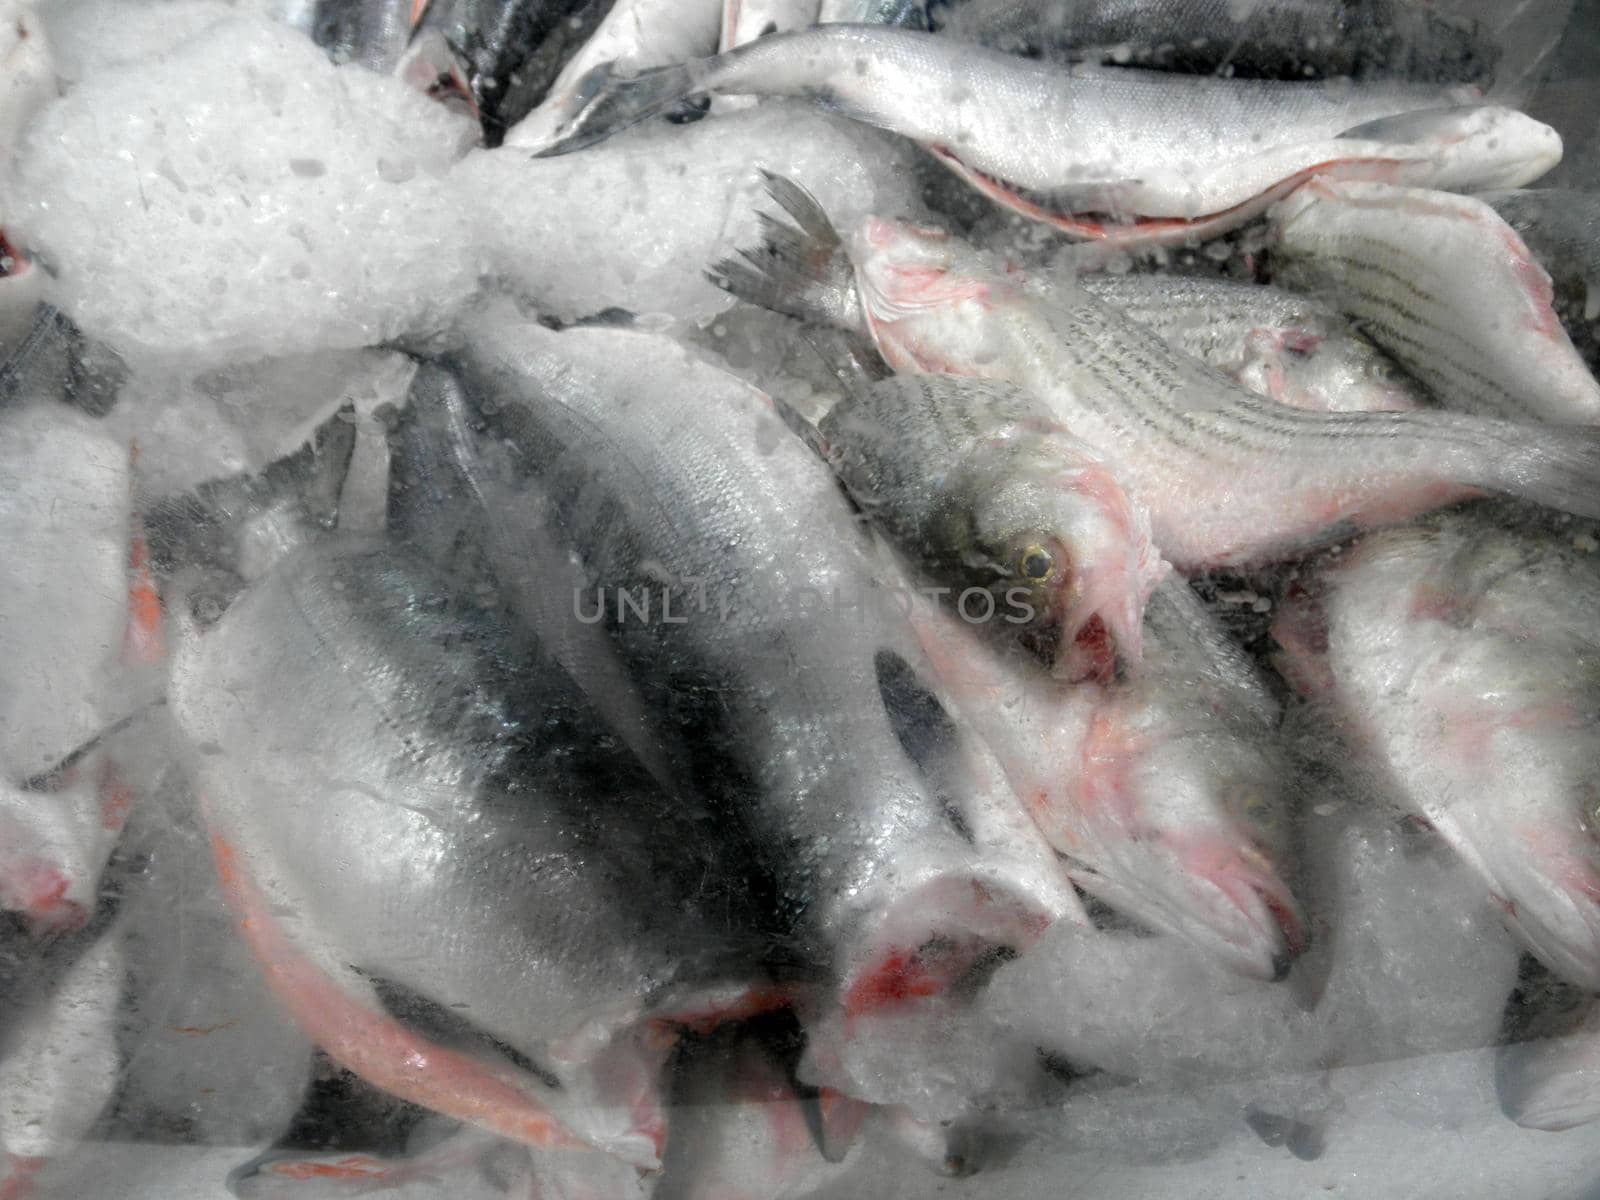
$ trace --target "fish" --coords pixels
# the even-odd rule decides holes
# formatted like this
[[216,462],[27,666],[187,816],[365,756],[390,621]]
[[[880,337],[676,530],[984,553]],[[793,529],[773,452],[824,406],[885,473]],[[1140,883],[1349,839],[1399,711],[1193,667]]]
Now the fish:
[[1080,888],[1138,923],[1183,939],[1226,968],[1254,979],[1281,979],[1310,940],[1304,912],[1286,883],[1290,827],[1275,736],[1278,709],[1250,660],[1224,636],[1183,581],[1170,576],[1155,588],[1147,608],[1142,668],[1113,683],[1069,686],[1021,669],[947,615],[930,610],[919,619],[919,631],[938,678],[959,710],[988,742],[1031,815]]
[[710,268],[712,279],[752,302],[811,308],[796,278],[828,290],[845,268],[833,248],[843,244],[859,302],[863,329],[889,366],[900,372],[955,374],[1007,381],[1037,395],[1065,430],[1101,454],[1130,496],[1149,511],[1155,547],[1179,571],[1256,564],[1293,555],[1347,536],[1352,529],[1394,523],[1430,509],[1489,492],[1503,492],[1584,516],[1594,511],[1600,444],[1592,433],[1442,411],[1320,413],[1273,404],[1167,344],[1157,333],[1058,275],[1042,287],[1012,265],[1001,266],[941,228],[868,217],[845,242],[797,187],[780,192],[799,213],[792,225],[770,220],[759,244]]
[[1327,297],[1428,388],[1443,406],[1470,412],[1552,422],[1593,424],[1600,420],[1600,386],[1572,344],[1554,311],[1551,279],[1516,232],[1490,206],[1474,198],[1374,183],[1316,180],[1279,204],[1272,214],[1274,276],[1283,283]]
[[1135,665],[1140,658],[1143,610],[1151,590],[1169,568],[1151,544],[1148,514],[1128,497],[1101,457],[1058,425],[1040,402],[1009,384],[941,375],[898,376],[853,389],[827,412],[816,427],[826,460],[863,511],[952,600],[963,619],[1043,640],[1055,672],[1070,679],[1113,672],[1118,658]]
[[578,83],[594,69],[607,61],[632,72],[705,55],[717,51],[722,7],[704,0],[616,0],[584,45],[568,59],[538,105],[508,129],[502,145],[536,152],[555,141],[561,114],[576,103]]
[[1600,368],[1600,331],[1595,328],[1600,316],[1600,253],[1595,249],[1600,240],[1600,202],[1593,193],[1569,189],[1551,188],[1480,193],[1476,198],[1489,205],[1512,227],[1553,281],[1556,311],[1566,331],[1592,370]]
[[378,539],[332,537],[304,546],[251,586],[209,628],[186,628],[172,665],[168,702],[192,750],[191,770],[225,897],[273,995],[330,1058],[386,1091],[527,1145],[600,1149],[643,1168],[657,1164],[666,1133],[659,1074],[681,1024],[715,1023],[721,1014],[783,1002],[756,934],[763,922],[743,901],[752,873],[741,863],[738,883],[718,870],[713,818],[689,796],[668,797],[624,750],[563,671],[502,614],[462,593],[423,560]]
[[1506,1046],[1497,1065],[1497,1085],[1503,1111],[1521,1127],[1554,1132],[1577,1128],[1600,1119],[1600,1002],[1590,1001],[1573,1028],[1558,1036]]
[[1052,6],[1039,0],[967,0],[939,7],[935,21],[940,34],[1022,53],[1203,74],[1222,72],[1241,77],[1277,79],[1395,77],[1430,81],[1489,84],[1499,54],[1475,21],[1457,19],[1404,0],[1293,0],[1289,3],[1237,3],[1230,0],[1080,0],[1068,6]]
[[1328,412],[1365,411],[1406,411],[1428,406],[1429,401],[1398,365],[1331,307],[1311,297],[1268,285],[1197,276],[1084,272],[1074,277],[1084,290],[1161,334],[1171,346],[1216,368],[1256,394],[1290,406]]
[[336,62],[354,62],[381,74],[393,73],[398,67],[411,41],[412,34],[423,12],[428,6],[428,0],[315,0],[310,19],[310,33],[314,41],[325,49]]
[[[612,0],[429,0],[417,24],[410,51],[412,58],[444,67],[440,87],[457,91],[480,122],[485,147],[500,146],[508,130],[528,115],[550,90],[565,64],[599,27],[612,6]],[[426,82],[426,73],[400,66],[414,82]]]
[[1469,865],[1524,946],[1555,972],[1587,989],[1600,985],[1600,821],[1589,766],[1596,730],[1596,652],[1586,613],[1600,581],[1600,569],[1567,539],[1497,526],[1474,514],[1436,516],[1420,527],[1372,534],[1318,575],[1316,583],[1278,611],[1273,630],[1286,678],[1327,713],[1350,747],[1403,808],[1432,829]]
[[902,747],[881,693],[921,657],[892,595],[880,597],[862,531],[828,469],[788,431],[768,398],[662,335],[594,325],[552,333],[502,301],[465,322],[449,364],[482,401],[491,426],[550,499],[549,522],[585,569],[586,587],[573,597],[573,617],[606,627],[684,786],[704,793],[753,837],[796,939],[831,969],[832,989],[847,1010],[872,1011],[943,991],[996,952],[1023,950],[1049,922],[1078,910],[1065,879],[1018,810],[1013,826],[974,764],[936,790]]
[[797,96],[912,139],[992,201],[1081,239],[1148,245],[1190,241],[1240,226],[1310,177],[1360,177],[1455,189],[1523,186],[1559,161],[1562,146],[1555,131],[1519,113],[1421,85],[1270,82],[1107,69],[1071,71],[909,30],[850,25],[830,25],[764,38],[719,56],[623,76],[601,65],[577,89],[578,100],[546,155],[578,151],[695,93]]

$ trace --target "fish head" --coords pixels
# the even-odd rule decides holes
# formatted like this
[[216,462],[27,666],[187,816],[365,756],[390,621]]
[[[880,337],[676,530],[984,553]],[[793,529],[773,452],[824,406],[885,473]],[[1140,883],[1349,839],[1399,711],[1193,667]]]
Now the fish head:
[[1468,104],[1403,113],[1373,121],[1342,132],[1341,137],[1415,149],[1425,153],[1416,171],[1402,170],[1401,180],[1434,189],[1465,192],[1519,188],[1541,177],[1560,162],[1564,151],[1561,137],[1552,127],[1513,109],[1487,104]]
[[1087,454],[1042,465],[1038,474],[1019,473],[994,490],[975,511],[980,552],[988,568],[994,571],[1005,602],[1000,611],[1026,613],[1058,635],[1054,657],[1055,674],[1074,680],[1094,676],[1107,681],[1119,663],[1128,668],[1141,661],[1144,606],[1152,590],[1169,568],[1152,543],[1148,514],[1125,494],[1108,466]]
[[1015,284],[989,265],[979,253],[941,228],[871,216],[862,222],[851,239],[850,252],[867,328],[886,361],[898,371],[983,375],[981,364],[996,357],[987,347],[990,337],[987,310],[1015,294]]
[[1287,335],[1281,330],[1254,331],[1247,340],[1247,357],[1236,376],[1246,388],[1288,406],[1322,412],[1409,411],[1419,407],[1418,393],[1401,368],[1375,347],[1353,336],[1332,340],[1310,333]]
[[1269,754],[1243,740],[1160,734],[1152,725],[1139,730],[1107,713],[1095,722],[1086,751],[1080,816],[1083,850],[1072,858],[1086,869],[1073,877],[1088,891],[1146,925],[1179,936],[1240,975],[1267,980],[1281,979],[1309,941],[1307,920],[1279,870],[1286,833],[1282,794]]

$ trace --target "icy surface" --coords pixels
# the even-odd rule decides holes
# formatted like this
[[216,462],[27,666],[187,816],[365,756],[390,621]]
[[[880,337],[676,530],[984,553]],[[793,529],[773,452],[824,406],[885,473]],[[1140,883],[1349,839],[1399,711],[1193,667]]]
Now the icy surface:
[[140,58],[87,80],[38,116],[16,158],[6,194],[18,235],[58,275],[59,299],[84,329],[130,356],[180,356],[205,362],[366,345],[441,326],[478,278],[470,216],[450,200],[440,175],[473,131],[468,124],[401,84],[352,67],[338,68],[296,31],[259,19],[236,18],[215,25],[166,54]]

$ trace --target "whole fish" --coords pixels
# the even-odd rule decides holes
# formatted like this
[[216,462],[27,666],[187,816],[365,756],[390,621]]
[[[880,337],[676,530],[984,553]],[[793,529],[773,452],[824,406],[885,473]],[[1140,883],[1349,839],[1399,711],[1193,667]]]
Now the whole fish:
[[761,40],[718,56],[623,77],[602,66],[583,82],[552,154],[586,147],[692,93],[801,97],[913,139],[995,202],[1079,237],[1129,242],[1185,241],[1238,227],[1311,176],[1351,176],[1442,187],[1477,188],[1520,186],[1560,161],[1560,138],[1546,126],[1505,108],[1466,105],[1445,90],[1413,85],[1292,84],[1111,69],[1075,72],[912,31],[832,24]]
[[1315,180],[1281,203],[1273,212],[1275,275],[1292,286],[1326,295],[1449,407],[1492,415],[1589,424],[1600,422],[1600,387],[1564,331],[1554,311],[1551,280],[1516,232],[1487,205],[1477,199],[1382,184]]
[[1600,986],[1600,841],[1590,767],[1597,726],[1597,648],[1588,623],[1600,569],[1566,540],[1515,531],[1460,514],[1417,528],[1372,535],[1323,574],[1317,594],[1280,611],[1274,629],[1290,680],[1330,712],[1354,747],[1409,811],[1427,823],[1472,867],[1523,943],[1552,969],[1586,988]]
[[172,666],[171,706],[197,752],[193,766],[224,890],[274,995],[331,1058],[379,1087],[515,1140],[535,1145],[597,1146],[642,1166],[657,1162],[666,1128],[656,1081],[677,1021],[713,1021],[725,1008],[766,1003],[756,939],[761,922],[720,879],[713,823],[688,797],[668,797],[626,754],[563,672],[537,646],[419,560],[377,542],[331,540],[307,546],[251,587],[207,632],[191,632]]
[[1509,1046],[1502,1052],[1497,1081],[1503,1108],[1512,1119],[1525,1128],[1555,1131],[1570,1129],[1600,1120],[1600,1001],[1591,1001],[1576,1026],[1561,1036]]
[[1328,412],[1365,411],[1404,411],[1424,406],[1417,389],[1390,358],[1359,333],[1331,306],[1285,289],[1230,280],[1166,274],[1114,274],[1086,272],[1076,277],[1083,289],[1159,333],[1170,345],[1229,375],[1251,391],[1282,404]]
[[[613,0],[430,0],[425,6],[415,38],[421,44],[433,39],[449,49],[443,61],[450,81],[465,91],[464,98],[481,124],[485,146],[500,146],[507,130],[523,119],[545,97],[566,62],[600,26]],[[425,54],[426,47],[413,49],[413,55]]]
[[924,641],[939,677],[968,721],[987,739],[1036,822],[1082,889],[1149,927],[1182,937],[1231,970],[1258,978],[1281,978],[1309,940],[1304,915],[1283,879],[1289,832],[1275,743],[1276,707],[1249,659],[1225,637],[1182,581],[1170,578],[1157,587],[1147,609],[1143,668],[1115,684],[1066,686],[1008,662],[950,617],[923,618]]
[[780,901],[815,954],[832,965],[845,1007],[866,1011],[944,989],[992,953],[1025,947],[1049,921],[1076,908],[1033,830],[1005,825],[1010,808],[967,772],[936,790],[901,745],[882,696],[884,681],[918,659],[914,637],[894,607],[878,596],[862,533],[829,471],[786,430],[768,398],[660,336],[594,326],[555,334],[499,304],[468,322],[456,363],[504,439],[552,501],[548,519],[583,565],[589,585],[573,598],[573,618],[606,626],[655,720],[656,739],[673,750],[674,770],[752,832],[780,885]]
[[1542,266],[1551,275],[1555,290],[1555,307],[1568,334],[1593,371],[1600,363],[1600,250],[1600,197],[1588,192],[1566,189],[1526,189],[1482,194],[1476,197],[1491,206],[1517,233]]
[[[1354,527],[1390,523],[1483,492],[1502,491],[1581,514],[1595,512],[1600,443],[1592,433],[1440,412],[1312,412],[1272,404],[1168,345],[1157,333],[1058,276],[1041,286],[1014,268],[999,268],[974,249],[942,230],[869,217],[846,244],[863,326],[889,365],[904,372],[961,374],[1008,381],[1038,396],[1066,430],[1101,454],[1123,486],[1150,513],[1155,545],[1179,570],[1259,562],[1338,539]],[[813,294],[837,294],[843,271],[826,217],[795,188],[796,227],[769,221],[766,241],[711,271],[720,284],[756,302],[822,312]]]
[[962,618],[1045,638],[1056,672],[1070,679],[1107,674],[1117,657],[1134,664],[1140,658],[1143,609],[1151,590],[1168,569],[1151,545],[1148,515],[1128,497],[1099,455],[1058,426],[1041,403],[1008,384],[940,375],[898,376],[851,390],[815,427],[826,459],[862,510],[936,585],[952,594]]
[[1407,0],[1292,0],[1288,3],[1228,0],[1078,0],[1061,6],[1041,0],[969,0],[941,6],[936,16],[940,33],[1017,52],[1162,68],[1198,74],[1225,72],[1243,77],[1282,79],[1389,76],[1432,81],[1489,82],[1498,53],[1473,22],[1452,19]]

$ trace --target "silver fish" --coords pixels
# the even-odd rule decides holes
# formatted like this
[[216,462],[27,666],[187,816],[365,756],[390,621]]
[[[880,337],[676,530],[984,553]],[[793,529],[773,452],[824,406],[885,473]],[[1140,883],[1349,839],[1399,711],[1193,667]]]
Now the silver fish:
[[1290,406],[1329,412],[1364,411],[1404,411],[1424,406],[1425,400],[1390,358],[1359,333],[1331,306],[1285,289],[1222,279],[1162,274],[1085,273],[1075,277],[1083,289],[1159,333],[1170,345],[1227,374],[1256,394]]
[[310,34],[336,61],[357,63],[368,69],[387,75],[399,66],[427,0],[316,0],[310,19]]
[[1442,89],[1415,86],[1269,82],[1116,70],[1074,72],[920,33],[868,26],[832,25],[760,40],[716,57],[619,78],[601,67],[584,82],[554,152],[578,150],[695,93],[803,97],[915,140],[996,202],[1080,237],[1133,242],[1183,241],[1235,228],[1311,176],[1377,177],[1428,186],[1474,188],[1521,186],[1560,160],[1560,142],[1553,130],[1509,109],[1467,105]]
[[1406,0],[1291,0],[1287,3],[1229,0],[1077,0],[1064,6],[1041,0],[968,0],[941,7],[935,19],[940,33],[1013,51],[1206,74],[1223,71],[1241,76],[1283,79],[1391,76],[1435,81],[1488,82],[1498,54],[1473,21],[1454,20]]
[[606,625],[656,721],[656,737],[677,750],[677,770],[753,830],[765,861],[780,881],[782,905],[833,966],[842,1003],[864,1011],[942,989],[998,946],[1025,947],[1050,920],[1075,909],[1058,871],[1030,829],[987,831],[986,790],[969,775],[951,782],[942,801],[903,750],[882,698],[883,683],[917,661],[916,641],[896,611],[879,599],[861,532],[828,470],[787,431],[767,398],[661,336],[597,327],[551,333],[502,304],[469,322],[457,362],[469,386],[492,403],[494,426],[553,501],[550,519],[586,569],[589,586],[574,599],[576,617]]
[[[945,231],[869,217],[846,244],[865,327],[888,364],[901,372],[958,374],[1005,380],[1039,396],[1064,428],[1101,454],[1131,496],[1150,512],[1156,547],[1180,570],[1258,562],[1338,539],[1353,526],[1387,524],[1488,490],[1505,492],[1582,514],[1595,513],[1600,443],[1592,433],[1440,412],[1311,412],[1272,404],[1168,345],[1158,334],[1058,275],[1041,283],[1010,267],[1002,268]],[[814,204],[787,233],[713,269],[712,278],[757,302],[778,304],[803,294],[795,279],[836,287],[838,239]]]
[[1324,294],[1431,390],[1444,406],[1492,415],[1562,422],[1600,423],[1600,388],[1555,316],[1551,279],[1513,229],[1486,204],[1476,199],[1381,184],[1318,180],[1279,204],[1273,214],[1275,275],[1291,286]]
[[[207,632],[190,632],[172,666],[171,707],[197,752],[193,768],[224,890],[274,995],[325,1053],[379,1087],[524,1144],[602,1148],[640,1166],[657,1163],[666,1130],[657,1081],[676,1020],[703,1021],[768,995],[759,966],[761,916],[730,888],[721,888],[709,817],[688,799],[667,797],[620,747],[558,665],[421,561],[378,543],[333,541],[308,546],[250,588]],[[685,845],[709,847],[686,861]]]
[[1354,747],[1408,811],[1427,822],[1469,864],[1525,945],[1555,971],[1587,988],[1600,987],[1600,816],[1590,767],[1597,728],[1595,700],[1600,652],[1589,629],[1600,569],[1565,540],[1499,528],[1470,514],[1435,519],[1422,527],[1372,535],[1323,574],[1318,594],[1280,610],[1274,629],[1289,677],[1305,694],[1327,705]]

